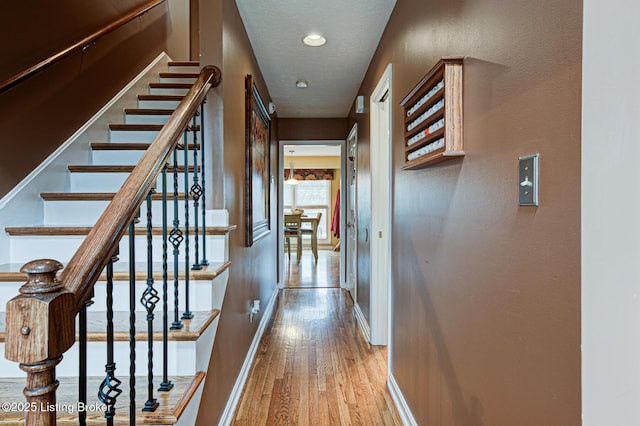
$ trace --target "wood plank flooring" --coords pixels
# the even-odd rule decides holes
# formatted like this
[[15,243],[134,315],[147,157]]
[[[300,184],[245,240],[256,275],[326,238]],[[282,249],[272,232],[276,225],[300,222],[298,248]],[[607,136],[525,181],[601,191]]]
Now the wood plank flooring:
[[303,249],[301,260],[298,264],[296,257],[294,248],[290,261],[285,253],[283,274],[285,287],[289,288],[304,287],[339,287],[340,261],[340,252],[323,249],[318,249],[318,261],[316,264],[311,250]]
[[386,386],[387,368],[387,358],[386,347],[372,346],[367,343],[361,333],[352,314],[353,304],[350,295],[342,289],[326,288],[322,289],[281,289],[277,312],[272,323],[265,333],[241,398],[232,425],[401,425],[400,421]]

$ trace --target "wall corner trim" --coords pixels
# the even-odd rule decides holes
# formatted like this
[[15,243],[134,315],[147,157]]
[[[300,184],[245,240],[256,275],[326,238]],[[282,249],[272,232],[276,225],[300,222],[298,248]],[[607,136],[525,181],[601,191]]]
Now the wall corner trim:
[[241,396],[262,338],[267,326],[269,323],[274,311],[277,299],[279,288],[275,285],[273,293],[263,314],[259,325],[253,340],[239,374],[237,378],[218,425],[221,426],[229,426],[231,423]]
[[417,426],[417,423],[393,375],[394,374],[389,373],[387,382],[387,386],[391,395],[392,399],[395,403],[396,409],[402,421],[403,425]]

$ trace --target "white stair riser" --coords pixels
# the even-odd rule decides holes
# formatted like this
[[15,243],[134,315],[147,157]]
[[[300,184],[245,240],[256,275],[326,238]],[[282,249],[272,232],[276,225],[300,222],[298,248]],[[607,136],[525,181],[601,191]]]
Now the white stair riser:
[[[168,374],[172,376],[179,375],[196,375],[196,346],[198,342],[185,342],[169,341],[168,350]],[[101,376],[105,375],[106,353],[106,342],[87,342],[87,375],[92,376]],[[76,344],[64,353],[62,362],[56,367],[56,377],[77,377],[79,361],[78,345]],[[114,359],[116,363],[116,377],[127,377],[129,373],[129,342],[114,342]],[[136,342],[136,376],[144,376],[148,372],[147,355],[148,345],[146,340]],[[163,358],[161,341],[154,341],[154,382],[157,386],[162,380]],[[5,377],[25,377],[24,373],[19,369],[18,364],[1,357],[0,362],[0,376]],[[0,349],[4,354],[4,343],[0,343]]]
[[[143,131],[121,130],[109,130],[109,142],[123,142],[134,143],[138,142],[145,143],[149,143],[153,142],[159,131]],[[186,132],[187,138],[187,143],[193,143],[193,132]],[[181,139],[181,141],[185,139]]]
[[125,124],[165,124],[170,116],[171,115],[153,115],[131,114],[125,114]]
[[[91,163],[94,165],[126,165],[137,164],[146,151],[144,150],[93,150],[91,156]],[[183,151],[180,151],[178,157],[178,165],[184,165],[184,155]],[[188,159],[190,166],[194,163],[192,150],[190,150],[188,154]],[[200,153],[198,153],[198,163],[200,163]]]
[[138,108],[153,109],[176,109],[180,103],[180,100],[138,100]]
[[186,95],[189,89],[171,88],[149,88],[149,94],[156,95]]
[[162,77],[158,80],[162,83],[188,83],[193,84],[198,79],[194,78],[188,78],[168,77]]
[[168,67],[169,71],[169,72],[180,73],[200,73],[200,67],[196,65],[171,65]]
[[[70,192],[117,192],[131,173],[125,173],[79,172],[74,172],[70,174]],[[178,192],[184,192],[184,172],[178,172]],[[173,172],[167,172],[167,190],[173,192]],[[156,188],[160,191],[162,187],[162,174],[160,173],[156,181]],[[189,182],[191,186],[192,183],[192,173],[190,173]],[[173,160],[171,157],[171,164],[173,164]]]
[[[75,253],[84,239],[84,236],[67,236],[61,237],[32,236],[28,237],[10,237],[10,262],[23,264],[36,259],[52,258],[66,264]],[[207,258],[210,262],[219,262],[225,260],[221,258],[226,251],[226,241],[224,236],[207,236],[207,244],[206,248]],[[136,262],[145,262],[147,245],[145,236],[137,236],[136,240],[135,249]],[[162,239],[154,238],[153,247],[153,262],[162,262]],[[128,245],[128,237],[124,236],[120,244],[120,259],[128,259],[129,254]],[[194,239],[191,237],[189,249],[191,266],[195,261],[195,248]],[[179,263],[184,266],[184,250],[185,244],[184,240],[180,248]],[[173,268],[173,248],[168,242],[168,255],[171,267]],[[200,255],[202,255],[202,246],[200,237]]]
[[[44,201],[44,224],[51,226],[72,226],[80,224],[85,224],[94,225],[110,203],[109,201]],[[159,199],[152,202],[152,222],[154,226],[162,226],[162,203]],[[171,225],[174,218],[174,209],[172,195],[169,193],[167,203],[167,224]],[[185,219],[184,200],[179,200],[178,218],[182,226],[186,223]],[[195,207],[193,201],[189,201],[190,228],[194,226],[194,220],[196,213]],[[141,206],[141,225],[146,226],[147,205],[145,200]],[[201,222],[201,208],[199,207],[197,217],[200,224]]]
[[[218,276],[213,280],[190,280],[189,289],[189,310],[194,311],[208,311],[214,307],[214,286],[218,284]],[[129,311],[129,282],[114,281],[113,306],[114,311]],[[89,309],[93,311],[106,311],[106,281],[100,281],[95,284],[93,302]],[[26,282],[26,277],[24,282],[2,283],[0,294],[0,309],[4,309],[6,303],[14,297],[19,295],[19,288]],[[162,306],[162,280],[155,280],[154,286],[161,300],[157,305],[155,310],[156,318],[160,318]],[[185,280],[179,280],[179,309],[183,310],[185,306]],[[168,283],[169,309],[173,310],[174,304],[174,283],[170,276]],[[139,302],[147,286],[146,282],[138,281],[136,285],[136,300]],[[136,310],[140,313],[146,314],[146,310],[141,303],[137,303]],[[172,261],[169,265],[169,274],[173,271]]]
[[93,150],[91,153],[91,164],[96,165],[126,165],[137,164],[146,151],[144,150]]

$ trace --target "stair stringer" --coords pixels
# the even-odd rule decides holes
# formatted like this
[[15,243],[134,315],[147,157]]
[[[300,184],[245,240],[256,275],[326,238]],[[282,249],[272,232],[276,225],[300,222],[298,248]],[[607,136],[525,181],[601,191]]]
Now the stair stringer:
[[[69,189],[69,174],[67,168],[67,164],[77,164],[90,163],[90,142],[97,140],[106,140],[108,133],[108,124],[121,118],[123,109],[135,103],[138,94],[148,91],[148,84],[157,79],[158,73],[167,69],[170,58],[164,51],[133,79],[100,110],[69,138],[44,161],[0,200],[0,223],[3,227],[16,226],[39,225],[44,223],[44,207],[39,194],[43,192],[61,192]],[[5,233],[0,231],[0,264],[9,263],[9,236]]]
[[[204,386],[210,375],[206,374],[197,391],[193,396],[183,414],[178,420],[177,425],[186,426],[192,426],[196,424],[196,420],[202,398]],[[196,356],[196,367],[198,371],[203,371],[208,374],[208,368],[214,345],[220,318],[219,314],[214,320],[207,331],[211,333],[211,341],[210,345],[202,345],[201,348],[208,347],[207,353],[202,353],[198,352]],[[227,269],[219,276],[215,278],[219,284],[213,287],[212,302],[212,309],[218,309],[222,314],[229,274],[229,269]],[[217,250],[209,252],[222,257],[221,259],[213,259],[213,261],[229,261],[229,233],[225,235],[216,237],[216,243],[209,246]],[[211,224],[211,226],[229,226],[229,216],[227,210],[207,210],[207,224]]]

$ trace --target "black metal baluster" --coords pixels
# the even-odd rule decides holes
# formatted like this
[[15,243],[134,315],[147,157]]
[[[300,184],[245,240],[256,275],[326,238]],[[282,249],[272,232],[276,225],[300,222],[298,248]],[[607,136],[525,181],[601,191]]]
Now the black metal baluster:
[[118,397],[122,391],[119,387],[121,385],[121,381],[115,377],[116,365],[114,361],[114,338],[113,315],[113,263],[118,261],[118,252],[117,249],[107,265],[106,270],[107,277],[106,294],[107,341],[107,362],[105,366],[106,377],[102,382],[98,394],[98,399],[106,406],[105,417],[108,426],[113,426],[116,411],[115,406]]
[[135,224],[139,223],[140,212],[139,209],[129,226],[129,310],[129,340],[130,352],[129,403],[130,414],[129,421],[131,426],[135,426],[136,409],[135,405],[136,395],[135,387],[136,383],[135,373],[136,369],[135,363],[136,359],[135,336],[135,324],[136,316],[135,312],[136,304],[136,298],[135,285],[136,281],[135,272]]
[[[187,136],[187,132],[185,130],[184,137],[184,204],[185,226],[185,297],[184,295],[185,303],[185,310],[182,316],[182,320],[192,319],[193,315],[189,308],[189,295],[190,289],[189,274],[190,266],[189,245],[190,241],[189,228],[189,192],[190,194],[189,185],[189,171],[188,167],[189,163]],[[194,173],[198,166],[194,165]],[[195,122],[194,124],[194,133],[195,131]]]
[[153,396],[153,324],[155,307],[159,300],[158,293],[154,286],[153,272],[152,227],[152,197],[156,191],[153,187],[146,198],[147,210],[147,286],[139,302],[145,307],[147,312],[148,336],[148,398],[144,405],[142,411],[147,412],[152,412],[156,410],[159,405],[158,401]]
[[163,380],[160,385],[158,391],[163,392],[169,391],[173,388],[173,384],[168,379],[168,253],[167,204],[167,164],[162,171],[162,270],[163,292],[163,369]]
[[204,110],[206,99],[200,106],[200,120],[201,138],[200,136],[201,144],[201,171],[202,209],[202,259],[199,264],[206,267],[209,263],[206,254],[206,198],[205,181],[206,183],[205,174],[205,155]]
[[194,208],[194,253],[195,261],[191,268],[193,270],[200,270],[204,267],[199,263],[199,228],[198,224],[199,210],[199,199],[202,194],[202,188],[199,183],[199,179],[198,175],[199,171],[198,164],[198,146],[197,125],[196,118],[199,113],[196,113],[193,118],[193,165],[194,169],[193,176],[193,184],[189,193],[189,195],[193,198]]
[[173,201],[174,211],[173,228],[170,233],[169,240],[173,246],[174,264],[174,320],[170,328],[173,330],[181,329],[183,325],[179,317],[179,249],[180,245],[184,238],[181,230],[179,228],[178,209],[178,174],[177,147],[173,152],[173,180],[174,184]]
[[[79,314],[79,394],[79,403],[86,407],[87,401],[87,308],[95,302],[92,301],[93,295],[93,290],[90,298],[85,303]],[[86,426],[86,410],[79,410],[78,414],[79,426]]]

